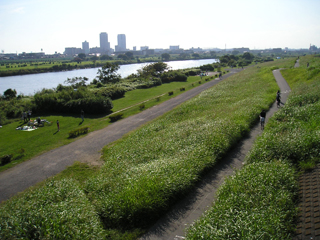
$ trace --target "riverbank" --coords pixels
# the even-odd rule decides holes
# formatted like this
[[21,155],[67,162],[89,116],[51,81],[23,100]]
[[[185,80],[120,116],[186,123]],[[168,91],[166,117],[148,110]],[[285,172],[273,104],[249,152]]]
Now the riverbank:
[[[66,60],[60,61],[45,61],[41,62],[41,59],[35,62],[25,63],[14,62],[10,63],[6,62],[7,63],[1,63],[0,70],[0,77],[14,76],[21,75],[33,74],[53,72],[58,72],[76,70],[82,69],[95,68],[104,66],[107,62],[111,62],[120,65],[127,65],[131,64],[148,63],[160,61],[160,57],[151,57],[149,58],[140,58],[132,60],[99,60],[95,61],[91,60],[85,61],[81,61],[77,62],[73,60],[67,61]],[[211,57],[188,58],[190,59],[174,57],[176,58],[169,61],[164,62],[181,61],[194,60],[198,60],[213,59]]]

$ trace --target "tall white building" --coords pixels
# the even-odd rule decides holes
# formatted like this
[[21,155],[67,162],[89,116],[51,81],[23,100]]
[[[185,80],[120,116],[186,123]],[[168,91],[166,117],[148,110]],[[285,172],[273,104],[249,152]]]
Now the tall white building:
[[89,54],[90,53],[89,44],[86,40],[85,42],[82,42],[82,50],[83,50],[85,54]]
[[118,34],[117,38],[118,42],[118,46],[117,44],[115,47],[116,52],[125,51],[126,51],[126,38],[125,34]]
[[101,53],[108,52],[110,51],[110,43],[108,41],[108,34],[106,32],[102,32],[101,34],[100,32],[100,49]]

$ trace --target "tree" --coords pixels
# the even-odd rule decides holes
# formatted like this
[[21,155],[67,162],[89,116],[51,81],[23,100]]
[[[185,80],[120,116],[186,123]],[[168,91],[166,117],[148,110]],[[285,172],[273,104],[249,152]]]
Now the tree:
[[82,59],[79,57],[75,57],[74,60],[76,62],[79,64],[81,63],[83,59]]
[[105,54],[101,56],[100,55],[100,60],[112,60],[113,58],[112,57]]
[[11,90],[13,89],[10,88],[6,90],[3,95],[5,99],[9,99],[16,98],[16,95],[17,93],[15,89]]
[[129,59],[133,59],[133,53],[131,52],[126,52],[125,54]]
[[80,58],[83,60],[85,60],[86,56],[86,54],[84,53],[79,53],[78,56]]
[[115,83],[119,81],[121,77],[119,74],[116,74],[120,67],[118,64],[107,62],[102,68],[98,70],[97,74],[98,74],[97,78],[98,78],[100,82],[105,84],[108,83]]
[[69,84],[75,88],[79,87],[80,86],[86,86],[86,81],[88,81],[88,78],[86,77],[75,77],[71,79],[70,78],[66,78],[68,79],[64,81],[66,82],[64,83]]
[[210,53],[211,57],[215,57],[216,56],[216,52],[214,51],[210,51]]
[[161,54],[161,58],[167,61],[170,59],[170,54],[166,53],[162,53],[164,54]]
[[129,59],[127,55],[123,54],[120,54],[116,57],[121,59],[124,60],[128,60]]
[[155,63],[149,64],[145,66],[138,70],[138,74],[142,77],[155,76],[157,76],[170,68],[169,67],[166,63],[160,62]]
[[247,60],[253,60],[254,59],[254,55],[248,52],[246,52],[243,54],[243,58],[245,58]]
[[195,58],[199,58],[201,56],[197,53],[193,53],[192,56]]

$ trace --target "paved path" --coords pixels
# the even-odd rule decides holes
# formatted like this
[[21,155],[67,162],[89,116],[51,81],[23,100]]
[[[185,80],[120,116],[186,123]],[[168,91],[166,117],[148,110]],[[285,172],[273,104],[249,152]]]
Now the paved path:
[[[154,226],[149,229],[148,233],[141,237],[140,239],[147,240],[177,240],[184,239],[186,228],[201,216],[204,212],[210,208],[215,199],[216,192],[218,188],[223,182],[226,177],[234,173],[235,169],[239,169],[242,167],[245,156],[251,148],[255,139],[261,132],[259,123],[257,123],[255,127],[250,132],[248,137],[242,140],[232,151],[228,153],[212,171],[207,174],[204,178],[188,196],[174,206],[170,212],[156,223]],[[272,72],[279,86],[281,93],[281,97],[282,103],[285,103],[290,91],[290,87],[282,76],[279,69]],[[278,109],[275,102],[267,113],[266,122]]]
[[158,117],[171,110],[182,103],[194,97],[206,89],[211,87],[226,78],[243,69],[230,69],[229,73],[224,75],[221,79],[212,80],[201,85],[163,103],[146,110],[140,113],[122,120],[114,123],[103,129],[89,133],[89,135],[69,144],[50,151],[5,171],[0,173],[0,202],[6,200],[12,196],[50,177],[55,175],[70,166],[76,161],[84,162],[99,161],[101,155],[100,152],[103,147],[113,142],[129,132]]

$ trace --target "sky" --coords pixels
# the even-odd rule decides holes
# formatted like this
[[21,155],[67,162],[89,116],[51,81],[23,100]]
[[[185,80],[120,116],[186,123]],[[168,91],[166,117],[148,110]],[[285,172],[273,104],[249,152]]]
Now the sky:
[[151,49],[161,48],[167,49],[171,46],[179,45],[182,49],[197,48],[216,48],[225,49],[246,47],[252,49],[284,48],[286,47],[296,49],[309,48],[310,44],[315,45],[320,48],[320,0],[179,0],[89,0],[0,0],[0,50],[5,53],[38,52],[42,49],[46,54],[63,53],[66,47],[73,47],[82,48],[82,42],[87,41],[90,48],[100,46],[99,37],[100,32],[107,32],[111,48],[115,48],[118,34],[126,34],[127,49],[132,49],[135,45],[138,51],[141,46],[147,46]]

